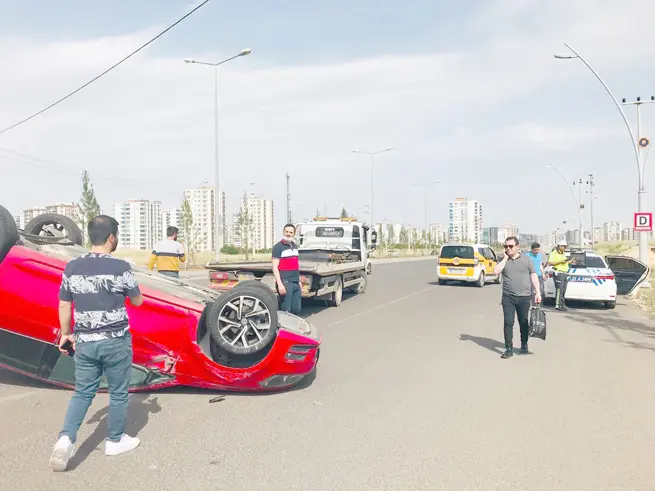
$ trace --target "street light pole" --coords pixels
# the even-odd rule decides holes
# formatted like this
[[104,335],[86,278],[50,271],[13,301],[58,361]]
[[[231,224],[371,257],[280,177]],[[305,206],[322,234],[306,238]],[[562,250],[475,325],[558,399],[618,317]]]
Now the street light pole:
[[222,246],[223,230],[221,218],[220,168],[219,162],[218,107],[218,66],[228,62],[236,58],[251,54],[251,49],[244,49],[235,55],[216,63],[200,61],[188,58],[184,60],[186,63],[210,66],[214,68],[214,155],[215,177],[214,216],[214,244],[215,262],[220,262],[220,253]]
[[[655,96],[651,96],[651,101],[642,101],[638,97],[636,102],[627,102],[623,99],[624,104],[637,104],[637,137],[636,137],[621,105],[602,78],[580,54],[568,44],[564,43],[567,48],[573,53],[573,55],[561,54],[555,54],[554,57],[558,59],[577,59],[581,60],[603,86],[615,105],[621,115],[629,134],[635,155],[637,164],[638,182],[638,196],[637,211],[641,213],[646,211],[646,202],[647,196],[645,184],[645,170],[646,160],[642,158],[641,149],[649,146],[651,143],[641,137],[640,107],[642,103],[655,101]],[[649,261],[648,252],[648,232],[638,232],[639,236],[639,260],[643,263],[647,265]],[[641,286],[648,286],[648,281],[645,281]],[[641,148],[642,140],[646,144]]]
[[429,234],[428,229],[427,209],[428,211],[428,190],[430,186],[440,183],[439,179],[426,183],[416,183],[415,186],[424,186],[424,229],[427,238]]
[[370,156],[371,158],[371,229],[374,230],[376,229],[375,222],[374,208],[375,194],[375,176],[374,172],[375,166],[375,157],[379,154],[393,150],[393,147],[388,148],[374,152],[369,152],[361,151],[356,149],[351,151],[354,153],[358,153]]
[[595,249],[595,239],[594,216],[593,206],[594,202],[594,186],[595,186],[593,174],[589,174],[589,178],[588,183],[589,187],[590,211],[590,232],[591,244],[592,250]]
[[[566,178],[554,164],[546,165],[546,168],[552,169],[557,173],[567,186],[571,194],[576,205],[576,209],[578,214],[580,240],[579,240],[581,249],[583,247],[582,228],[582,208],[581,197],[576,197],[573,188],[569,183],[569,182]],[[575,185],[575,180],[572,184]],[[582,182],[581,178],[579,182]]]

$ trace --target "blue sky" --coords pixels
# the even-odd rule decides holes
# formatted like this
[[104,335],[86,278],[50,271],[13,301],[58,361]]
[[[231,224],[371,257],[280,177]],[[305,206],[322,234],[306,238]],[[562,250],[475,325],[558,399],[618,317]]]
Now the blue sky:
[[[423,225],[423,199],[414,183],[440,179],[430,195],[429,222],[446,222],[448,200],[458,197],[478,198],[484,205],[486,227],[516,222],[522,231],[542,233],[572,219],[575,211],[567,188],[545,165],[553,162],[571,180],[595,172],[597,186],[596,223],[618,219],[628,227],[636,200],[636,169],[627,133],[601,86],[578,60],[558,61],[551,56],[567,41],[585,54],[620,97],[651,96],[644,91],[655,86],[651,45],[655,38],[647,20],[655,7],[645,0],[634,0],[615,6],[610,2],[553,0],[547,4],[533,0],[387,2],[335,0],[330,2],[268,1],[256,6],[213,0],[162,39],[83,92],[48,113],[0,137],[0,147],[38,156],[56,165],[0,158],[2,204],[17,213],[26,207],[79,197],[78,169],[89,167],[104,208],[121,199],[161,199],[166,207],[178,205],[180,191],[205,179],[212,179],[211,71],[181,63],[184,57],[221,59],[249,46],[254,54],[224,66],[220,75],[222,180],[232,212],[244,189],[259,191],[275,199],[277,225],[284,217],[284,172],[290,172],[296,215],[309,215],[325,205],[332,214],[344,206],[361,217],[370,200],[370,171],[367,160],[350,152],[351,148],[374,149],[392,146],[396,149],[379,158],[376,181],[376,218]],[[122,57],[189,9],[193,3],[168,0],[62,2],[0,0],[0,63],[10,68],[0,81],[0,126],[4,127],[57,98]],[[645,129],[655,125],[655,107],[643,108]],[[648,189],[655,182],[649,172]]]

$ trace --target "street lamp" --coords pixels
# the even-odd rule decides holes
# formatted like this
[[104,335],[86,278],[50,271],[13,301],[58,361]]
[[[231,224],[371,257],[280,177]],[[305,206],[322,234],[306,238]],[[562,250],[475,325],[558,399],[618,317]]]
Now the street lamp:
[[379,154],[393,150],[394,148],[390,147],[385,149],[374,152],[367,152],[355,149],[351,152],[367,155],[371,157],[371,226],[372,230],[375,230],[374,203],[374,192],[375,188],[374,183],[375,179],[374,178],[375,156]]
[[189,58],[185,58],[184,62],[190,64],[196,64],[210,66],[214,68],[214,152],[215,174],[214,229],[215,241],[214,240],[215,252],[215,261],[219,263],[220,257],[220,252],[222,245],[222,239],[223,233],[221,220],[220,199],[221,195],[219,186],[220,172],[218,149],[218,66],[228,62],[236,58],[251,54],[251,49],[243,49],[237,54],[221,61],[216,63],[201,61]]
[[[600,76],[582,56],[568,44],[564,42],[565,46],[574,54],[554,54],[555,59],[578,59],[583,62],[605,89],[621,115],[624,123],[628,131],[636,158],[638,175],[638,212],[643,213],[646,207],[645,169],[646,159],[641,157],[643,150],[650,145],[649,139],[642,138],[641,134],[640,105],[646,102],[655,102],[655,96],[651,96],[651,101],[641,101],[639,97],[636,102],[628,102],[623,98],[623,104],[637,104],[637,138],[635,135],[623,109],[620,104],[607,85]],[[639,259],[643,264],[648,264],[648,232],[639,232]],[[643,286],[647,286],[647,282],[644,282]]]
[[[576,198],[573,188],[569,183],[565,177],[556,166],[552,164],[549,164],[544,167],[554,170],[557,173],[567,186],[571,194],[576,205],[576,209],[578,214],[579,224],[579,244],[581,248],[583,247],[582,214],[582,210],[583,206],[581,202],[581,197]],[[579,185],[581,188],[581,179]],[[579,189],[579,194],[581,193],[581,189]],[[574,186],[576,181],[573,181]]]
[[424,187],[424,228],[427,238],[428,232],[428,221],[427,216],[428,190],[430,186],[440,183],[439,179],[431,182],[423,183],[417,183],[413,186],[420,186]]

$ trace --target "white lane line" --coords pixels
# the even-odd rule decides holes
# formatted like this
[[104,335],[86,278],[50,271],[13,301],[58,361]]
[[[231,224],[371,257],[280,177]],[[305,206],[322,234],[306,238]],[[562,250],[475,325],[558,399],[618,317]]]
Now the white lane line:
[[357,317],[361,316],[388,306],[405,300],[428,291],[434,290],[437,286],[431,286],[416,292],[407,295],[390,301],[377,306],[357,313],[346,317],[337,321],[328,324],[328,326],[336,325],[347,321]]
[[30,396],[37,393],[39,391],[29,391],[27,392],[0,397],[0,404],[7,402],[11,402],[13,401],[22,399]]

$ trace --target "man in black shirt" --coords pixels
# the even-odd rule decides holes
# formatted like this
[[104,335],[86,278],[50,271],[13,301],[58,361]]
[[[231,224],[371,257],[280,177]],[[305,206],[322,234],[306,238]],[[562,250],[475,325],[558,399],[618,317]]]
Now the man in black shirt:
[[296,314],[300,314],[301,310],[302,286],[299,273],[299,259],[298,250],[295,244],[292,240],[295,234],[295,226],[292,224],[286,224],[283,230],[284,238],[273,247],[272,253],[273,273],[276,281],[278,292],[282,299],[281,310]]
[[[139,440],[124,433],[128,402],[128,393],[132,364],[132,343],[125,301],[128,296],[133,306],[140,306],[144,301],[129,263],[111,255],[116,249],[118,242],[118,222],[109,216],[99,215],[89,222],[88,231],[92,246],[90,252],[76,258],[68,263],[63,274],[59,295],[59,315],[61,334],[59,346],[62,353],[68,353],[61,347],[69,340],[74,348],[75,380],[75,391],[69,403],[64,423],[50,460],[50,467],[56,471],[64,471],[75,451],[75,443],[78,430],[98,389],[103,371],[107,380],[110,396],[110,406],[108,420],[108,438],[105,445],[105,455],[115,455],[137,448]],[[70,330],[74,305],[74,334]]]

